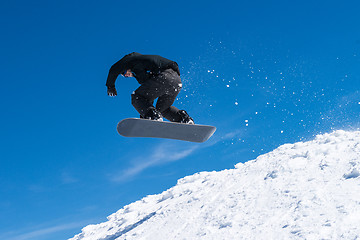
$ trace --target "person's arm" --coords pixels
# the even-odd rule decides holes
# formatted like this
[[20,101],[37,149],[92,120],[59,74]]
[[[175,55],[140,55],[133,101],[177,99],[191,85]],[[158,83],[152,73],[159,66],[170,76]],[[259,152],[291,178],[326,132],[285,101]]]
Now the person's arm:
[[108,88],[111,87],[115,87],[115,82],[117,78],[120,73],[125,72],[125,64],[123,64],[119,61],[113,65],[112,66],[109,71],[106,83],[106,85]]
[[107,89],[107,94],[110,96],[117,96],[117,92],[115,86],[115,82],[117,78],[121,73],[125,72],[128,64],[125,62],[120,60],[113,65],[112,66],[109,71],[106,83]]

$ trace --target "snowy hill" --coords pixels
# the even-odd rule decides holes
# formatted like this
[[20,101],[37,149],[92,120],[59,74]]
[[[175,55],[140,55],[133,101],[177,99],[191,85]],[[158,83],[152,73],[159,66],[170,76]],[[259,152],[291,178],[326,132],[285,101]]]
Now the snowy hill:
[[312,141],[284,145],[269,153],[243,164],[239,164],[233,169],[216,172],[202,172],[179,180],[176,186],[160,194],[148,196],[127,206],[108,217],[108,221],[100,224],[87,226],[72,240],[87,239],[104,239],[108,240],[123,239],[129,240],[134,239],[257,239],[360,239],[360,132],[337,131],[330,134],[320,135]]

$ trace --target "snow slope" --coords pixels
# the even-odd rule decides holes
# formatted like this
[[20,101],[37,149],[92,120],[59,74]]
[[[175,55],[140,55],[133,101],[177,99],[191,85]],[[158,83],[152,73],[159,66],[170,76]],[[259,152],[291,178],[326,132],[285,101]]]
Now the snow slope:
[[330,134],[319,135],[312,141],[284,145],[269,153],[243,164],[237,164],[235,169],[226,170],[218,172],[202,172],[179,180],[176,186],[160,194],[148,196],[123,208],[108,217],[108,221],[100,224],[87,226],[72,240],[87,239],[104,239],[108,240],[123,239],[129,240],[134,239],[257,239],[360,239],[360,132],[336,131]]

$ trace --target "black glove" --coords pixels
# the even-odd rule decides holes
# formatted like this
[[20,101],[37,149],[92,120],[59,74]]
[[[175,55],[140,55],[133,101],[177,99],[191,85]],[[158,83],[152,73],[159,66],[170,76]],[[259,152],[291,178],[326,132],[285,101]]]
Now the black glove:
[[114,97],[112,96],[117,96],[117,92],[115,87],[108,87],[107,92],[108,95]]

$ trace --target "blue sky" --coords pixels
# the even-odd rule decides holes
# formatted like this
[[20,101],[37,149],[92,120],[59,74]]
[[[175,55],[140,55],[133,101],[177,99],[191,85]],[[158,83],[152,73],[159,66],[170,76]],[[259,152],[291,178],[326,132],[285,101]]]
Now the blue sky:
[[[156,194],[176,184],[177,179],[198,172],[232,168],[236,163],[250,160],[283,144],[311,138],[317,134],[337,129],[353,130],[359,128],[360,92],[360,39],[358,10],[360,5],[357,1],[232,1],[91,1],[14,1],[0,2],[1,41],[0,67],[1,73],[0,104],[0,160],[0,239],[65,239],[79,233],[81,228],[87,224],[105,221],[107,216],[124,206],[149,194]],[[184,86],[175,105],[181,109],[186,109],[197,123],[213,125],[219,129],[207,143],[199,144],[168,140],[123,138],[116,133],[116,123],[122,119],[139,115],[130,104],[130,93],[138,87],[136,80],[119,77],[116,84],[118,96],[112,99],[106,95],[105,81],[110,66],[126,54],[135,51],[145,54],[158,54],[179,62]]]

